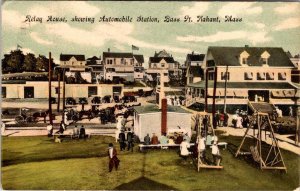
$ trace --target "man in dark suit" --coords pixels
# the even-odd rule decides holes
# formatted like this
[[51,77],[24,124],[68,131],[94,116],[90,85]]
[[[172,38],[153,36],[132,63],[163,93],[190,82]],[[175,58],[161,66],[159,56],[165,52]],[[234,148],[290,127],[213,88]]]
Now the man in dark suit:
[[109,143],[108,155],[109,157],[109,172],[111,172],[114,166],[117,171],[119,164],[120,160],[117,157],[117,152],[115,148],[114,148],[112,143]]
[[131,152],[133,152],[133,143],[134,135],[130,128],[128,129],[129,131],[127,134],[128,150],[127,148],[128,152],[131,148]]
[[121,151],[125,150],[126,145],[125,144],[125,135],[124,130],[121,130],[121,133],[119,135],[119,139],[120,149]]

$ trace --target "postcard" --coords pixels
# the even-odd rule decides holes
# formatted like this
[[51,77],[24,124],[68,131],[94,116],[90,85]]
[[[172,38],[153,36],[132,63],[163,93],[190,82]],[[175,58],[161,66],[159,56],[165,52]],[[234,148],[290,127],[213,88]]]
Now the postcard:
[[299,178],[300,132],[299,128],[300,102],[300,2],[210,1],[3,1],[1,5],[2,18],[1,55],[1,184],[3,190],[219,190],[299,190]]

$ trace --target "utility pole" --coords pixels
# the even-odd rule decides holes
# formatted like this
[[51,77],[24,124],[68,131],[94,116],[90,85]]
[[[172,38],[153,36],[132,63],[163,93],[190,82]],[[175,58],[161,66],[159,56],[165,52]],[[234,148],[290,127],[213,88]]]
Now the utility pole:
[[63,105],[62,120],[64,124],[65,122],[65,115],[64,117],[65,109],[65,67],[63,70]]
[[57,112],[59,112],[60,106],[60,72],[58,69],[58,92],[57,90],[58,95],[57,108]]
[[208,68],[206,68],[205,81],[205,112],[208,112],[208,102],[207,99],[208,101],[207,95],[208,97]]
[[213,118],[216,112],[215,101],[215,100],[217,85],[217,68],[215,65],[214,76],[214,84],[213,95],[213,99],[212,112]]
[[49,86],[49,100],[48,98],[49,106],[49,121],[51,125],[53,125],[52,116],[52,108],[51,97],[52,99],[51,94],[51,82],[52,74],[51,59],[51,52],[49,52],[49,65],[48,72],[49,84],[48,82]]
[[224,95],[224,113],[226,113],[226,106],[227,92],[227,87],[228,73],[228,65],[226,65],[225,80],[225,88],[224,92],[225,90]]

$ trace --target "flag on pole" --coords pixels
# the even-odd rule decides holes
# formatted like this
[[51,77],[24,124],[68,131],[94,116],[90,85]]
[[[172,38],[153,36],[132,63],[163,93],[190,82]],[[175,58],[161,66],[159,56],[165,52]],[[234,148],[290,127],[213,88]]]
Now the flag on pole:
[[17,45],[17,49],[18,49],[22,48],[18,43]]
[[132,45],[132,50],[139,50],[139,47]]

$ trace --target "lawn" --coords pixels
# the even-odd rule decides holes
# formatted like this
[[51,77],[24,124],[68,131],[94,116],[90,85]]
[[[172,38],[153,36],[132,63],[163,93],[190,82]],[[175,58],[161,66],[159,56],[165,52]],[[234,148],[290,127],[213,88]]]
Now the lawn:
[[[149,150],[144,153],[138,152],[136,147],[134,152],[119,152],[119,158],[121,161],[119,170],[108,173],[107,143],[113,142],[113,138],[101,136],[95,136],[85,141],[83,140],[75,140],[58,143],[53,143],[49,137],[3,137],[2,142],[2,184],[4,189],[17,189],[28,190],[43,189],[68,190],[72,189],[97,190],[101,189],[134,190],[216,190],[224,189],[229,190],[293,190],[299,186],[299,177],[298,156],[288,151],[282,150],[284,159],[288,169],[288,174],[276,171],[262,171],[258,169],[256,165],[242,158],[236,159],[231,152],[239,145],[241,138],[237,137],[220,137],[220,141],[225,141],[229,143],[228,150],[221,150],[223,158],[224,170],[203,170],[197,172],[195,166],[189,162],[185,162],[179,157],[176,150]],[[247,144],[252,143],[247,140]]]

